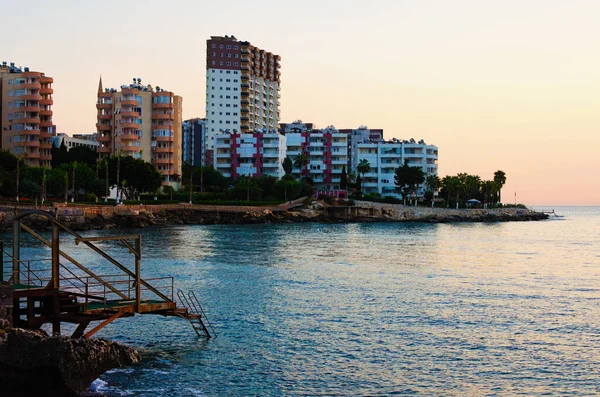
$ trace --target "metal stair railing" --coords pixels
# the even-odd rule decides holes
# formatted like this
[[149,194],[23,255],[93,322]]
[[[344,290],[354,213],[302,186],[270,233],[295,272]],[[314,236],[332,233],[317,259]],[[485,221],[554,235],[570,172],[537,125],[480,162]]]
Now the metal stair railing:
[[[211,334],[204,323],[202,317],[206,318],[206,316],[197,299],[191,290],[187,297],[181,290],[178,290],[177,293],[180,303],[185,307],[187,312],[184,318],[188,320],[192,326],[194,330],[198,336],[204,336],[211,339]],[[214,329],[210,323],[207,319],[207,321],[212,330],[214,335],[216,336]],[[199,328],[203,331],[204,335],[200,335]],[[194,321],[196,319],[198,327]]]
[[189,299],[194,309],[194,310],[197,314],[201,314],[207,322],[211,329],[213,334],[216,336],[216,333],[204,311],[199,301],[194,292],[195,291],[189,291],[188,294]]

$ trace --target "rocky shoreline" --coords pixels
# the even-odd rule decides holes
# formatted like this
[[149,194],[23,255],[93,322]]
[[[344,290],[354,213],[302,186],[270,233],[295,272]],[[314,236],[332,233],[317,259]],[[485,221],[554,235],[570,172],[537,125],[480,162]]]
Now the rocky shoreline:
[[85,391],[95,379],[108,370],[119,367],[135,365],[140,362],[140,355],[135,349],[117,343],[100,339],[74,339],[63,336],[48,336],[44,331],[13,328],[0,328],[0,382],[1,396],[76,396]]
[[[73,229],[80,231],[100,229],[157,227],[175,225],[249,224],[270,223],[295,223],[312,222],[335,223],[382,222],[416,222],[437,223],[535,221],[547,219],[549,215],[529,210],[509,208],[503,209],[459,209],[429,208],[367,202],[359,202],[352,206],[330,206],[315,202],[308,206],[293,210],[281,211],[271,208],[246,210],[242,207],[237,207],[235,211],[195,208],[183,205],[166,209],[159,206],[146,206],[140,210],[109,214],[90,213],[84,212],[77,214],[59,215],[59,219]],[[30,216],[26,222],[35,229],[44,230],[50,227],[49,222],[43,217]],[[0,211],[0,229],[7,230],[11,228],[14,211]]]

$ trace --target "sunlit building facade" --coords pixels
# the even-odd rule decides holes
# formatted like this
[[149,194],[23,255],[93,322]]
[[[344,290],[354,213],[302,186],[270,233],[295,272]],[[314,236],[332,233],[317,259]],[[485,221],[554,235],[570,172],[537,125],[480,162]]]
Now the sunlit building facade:
[[32,166],[50,167],[52,144],[50,140],[55,134],[55,129],[52,118],[53,92],[53,78],[47,76],[41,72],[31,71],[28,67],[20,68],[11,63],[3,62],[0,66],[0,147],[9,151],[14,155],[24,159],[27,165]]

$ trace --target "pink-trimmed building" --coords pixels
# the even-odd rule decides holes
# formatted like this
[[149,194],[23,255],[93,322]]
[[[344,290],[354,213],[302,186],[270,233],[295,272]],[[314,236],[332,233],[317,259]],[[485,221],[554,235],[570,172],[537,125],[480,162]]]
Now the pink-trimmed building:
[[314,129],[312,124],[306,124],[299,122],[295,122],[285,125],[287,156],[291,158],[294,163],[296,158],[303,154],[307,160],[306,164],[299,168],[294,165],[293,174],[299,177],[312,177],[316,189],[329,190],[340,189],[340,180],[343,168],[348,166],[348,135],[330,126],[324,129]]
[[285,157],[286,147],[286,137],[274,131],[273,132],[233,133],[216,134],[213,159],[214,167],[225,176],[234,180],[241,176],[259,177],[265,175],[281,178],[284,174],[282,162]]

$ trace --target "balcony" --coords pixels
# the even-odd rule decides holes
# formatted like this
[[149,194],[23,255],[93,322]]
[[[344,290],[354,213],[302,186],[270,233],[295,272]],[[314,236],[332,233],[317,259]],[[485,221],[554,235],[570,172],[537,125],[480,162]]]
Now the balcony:
[[52,145],[53,146],[51,143],[40,143],[40,149],[52,149]]
[[[101,114],[97,116],[99,120],[110,120],[112,119],[112,115],[110,114]],[[40,115],[42,115],[41,113],[40,111]]]
[[48,77],[44,76],[39,78],[39,82],[43,84],[52,84],[54,82],[52,77]]
[[27,158],[30,159],[40,159],[40,153],[38,152],[27,152],[26,155]]
[[134,99],[127,99],[125,100],[121,100],[121,105],[124,106],[136,106],[138,105],[138,101]]
[[127,152],[139,152],[140,150],[141,149],[137,146],[123,145],[120,147],[122,151]]
[[175,148],[173,147],[153,147],[152,150],[157,153],[173,153],[175,152]]
[[138,135],[137,134],[127,133],[123,133],[119,136],[122,141],[127,140],[133,140],[137,141],[140,139]]
[[38,94],[31,94],[27,95],[22,95],[18,97],[19,99],[24,100],[29,100],[40,101],[42,98],[42,96]]
[[52,127],[53,123],[52,121],[42,121],[38,124],[40,124],[40,127],[45,128],[47,128]]
[[40,160],[45,161],[50,161],[52,160],[52,156],[50,155],[41,154],[40,156]]
[[134,123],[128,122],[122,122],[121,124],[120,122],[120,127],[125,129],[129,128],[130,129],[139,129],[141,126],[141,124]]
[[151,161],[154,164],[172,164],[174,163],[174,159],[158,159],[158,158]]
[[174,114],[167,114],[153,113],[152,115],[152,119],[157,120],[173,120],[174,118]]
[[40,118],[38,117],[23,117],[25,118],[15,119],[14,122],[17,123],[22,123],[35,124],[39,124],[40,122]]
[[46,95],[53,94],[53,89],[48,87],[43,87],[40,89],[40,93],[43,95]]
[[112,131],[112,126],[107,124],[96,124],[97,130],[100,131]]
[[97,150],[98,153],[107,153],[105,154],[111,153],[111,148],[109,147],[98,147]]
[[174,137],[163,136],[159,136],[152,139],[156,140],[158,142],[174,142]]
[[41,99],[40,101],[40,105],[46,106],[51,105],[53,105],[53,100],[51,99]]
[[29,129],[17,131],[17,134],[21,136],[38,136],[40,135],[40,131],[39,128],[35,128],[37,129]]
[[96,108],[99,109],[110,109],[114,106],[113,105],[112,103],[98,103],[97,105],[96,103]]
[[34,140],[32,141],[27,141],[15,142],[15,145],[23,146],[28,147],[40,147],[40,141],[38,140]]
[[152,108],[157,109],[172,109],[174,108],[174,104],[172,103],[156,103],[152,105]]
[[120,114],[122,118],[130,117],[137,118],[139,117],[139,113],[134,111],[124,111],[122,109]]
[[110,136],[98,136],[97,139],[97,141],[101,143],[106,142],[110,142],[112,139],[112,137]]
[[36,83],[26,83],[19,85],[18,84],[18,88],[29,89],[39,89],[41,88],[41,84],[38,82]]
[[31,77],[36,78],[34,77],[41,78],[41,72],[29,71],[22,73],[23,77]]

